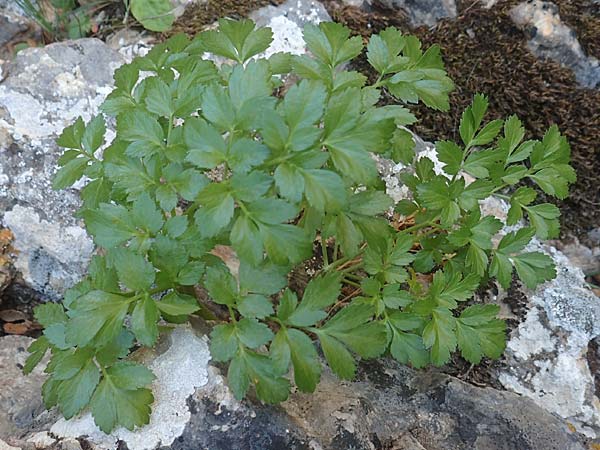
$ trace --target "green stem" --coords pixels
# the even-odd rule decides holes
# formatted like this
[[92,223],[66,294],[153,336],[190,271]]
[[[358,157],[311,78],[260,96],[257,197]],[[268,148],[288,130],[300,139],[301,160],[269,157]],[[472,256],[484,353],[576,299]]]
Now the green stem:
[[[351,272],[355,271],[363,267],[365,265],[361,263],[359,264],[350,266],[350,267],[340,270],[339,272],[344,274],[346,276],[351,275]],[[361,278],[357,276],[355,277],[360,280]]]
[[321,246],[323,259],[323,263],[325,267],[329,266],[329,260],[327,252],[327,248],[325,240],[324,239],[322,235],[321,237]]
[[358,288],[361,288],[361,286],[360,284],[346,278],[344,278],[343,282],[350,285],[354,286]]

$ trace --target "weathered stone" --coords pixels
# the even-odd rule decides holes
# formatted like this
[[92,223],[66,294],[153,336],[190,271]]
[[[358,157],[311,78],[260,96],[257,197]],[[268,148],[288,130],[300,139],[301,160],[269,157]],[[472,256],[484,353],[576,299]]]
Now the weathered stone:
[[321,383],[314,394],[295,394],[279,407],[267,407],[247,402],[233,410],[213,399],[196,395],[192,401],[194,413],[185,433],[169,447],[176,450],[207,449],[249,450],[310,449],[342,450],[386,448],[413,450],[424,448],[440,449],[499,450],[535,450],[543,448],[561,450],[583,450],[583,446],[563,422],[536,406],[532,401],[512,393],[478,388],[432,371],[419,372],[398,365],[390,360],[362,365],[358,381],[350,383],[341,382],[328,371],[324,372]]
[[250,14],[250,18],[254,20],[258,26],[268,26],[272,28],[273,32],[273,41],[269,49],[262,56],[268,57],[274,53],[281,52],[288,52],[294,54],[302,54],[306,52],[306,49],[302,34],[303,27],[308,23],[317,24],[323,21],[327,21],[332,20],[322,4],[318,1],[304,0],[289,0],[278,6],[269,5]]
[[523,2],[515,6],[511,11],[511,17],[516,24],[529,30],[532,36],[528,44],[532,52],[542,58],[550,58],[573,70],[578,81],[582,86],[594,88],[600,84],[600,61],[596,58],[585,55],[574,31],[562,22],[557,7],[554,3],[537,0],[529,2]]
[[554,248],[535,241],[527,247],[527,251],[543,251],[553,258],[557,268],[557,278],[542,285],[527,296],[529,303],[526,318],[513,333],[508,342],[505,365],[499,374],[499,380],[506,388],[531,398],[535,403],[570,422],[581,432],[591,437],[596,437],[600,431],[600,403],[596,395],[594,380],[587,361],[588,346],[592,340],[600,335],[600,299],[588,288],[581,270],[573,266],[567,257]]
[[0,340],[0,439],[18,436],[33,423],[34,418],[44,410],[41,397],[41,387],[46,377],[43,372],[44,363],[37,367],[30,375],[26,376],[22,373],[22,368],[28,355],[27,349],[34,339],[23,336],[4,336]]
[[600,246],[598,246],[591,248],[580,243],[578,239],[575,237],[560,241],[552,241],[552,244],[566,256],[570,260],[572,264],[581,269],[585,275],[594,275],[600,273]]
[[389,8],[400,8],[407,12],[412,26],[417,27],[423,25],[431,27],[436,25],[439,20],[445,18],[452,18],[457,16],[457,10],[455,0],[380,0],[380,3]]
[[51,189],[51,179],[57,169],[56,162],[61,153],[54,141],[61,131],[79,116],[89,120],[111,89],[113,70],[124,62],[122,57],[99,40],[93,39],[82,39],[21,51],[9,68],[7,77],[0,84],[0,220],[16,234],[14,247],[21,252],[15,264],[22,272],[26,284],[50,299],[58,298],[63,291],[79,279],[83,275],[93,244],[73,214],[79,204],[77,188],[56,192]]

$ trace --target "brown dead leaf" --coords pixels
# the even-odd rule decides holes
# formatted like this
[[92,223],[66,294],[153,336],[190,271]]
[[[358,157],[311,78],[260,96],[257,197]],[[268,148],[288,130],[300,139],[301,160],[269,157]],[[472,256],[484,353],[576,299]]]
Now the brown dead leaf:
[[29,325],[31,322],[26,321],[21,323],[4,323],[3,328],[4,332],[8,334],[19,335],[23,335],[30,331],[31,331]]
[[27,315],[24,313],[20,311],[12,309],[10,309],[6,310],[0,311],[0,320],[2,320],[6,322],[14,322],[23,321],[27,320]]

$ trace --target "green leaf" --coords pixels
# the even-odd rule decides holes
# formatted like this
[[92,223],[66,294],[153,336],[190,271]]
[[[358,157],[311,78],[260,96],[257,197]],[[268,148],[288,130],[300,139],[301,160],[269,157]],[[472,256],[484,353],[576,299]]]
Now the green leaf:
[[228,324],[223,324],[215,326],[210,333],[210,349],[213,360],[222,362],[231,360],[236,353],[239,345],[235,324],[233,322]]
[[253,319],[245,318],[237,322],[236,327],[236,331],[239,341],[249,348],[255,349],[270,342],[274,336],[268,326]]
[[495,359],[499,358],[504,351],[506,339],[505,332],[506,326],[505,322],[496,318],[500,310],[499,306],[495,305],[474,305],[465,309],[456,320],[456,333],[458,345],[461,351],[462,356],[468,361],[474,364],[479,364],[483,356]]
[[273,314],[274,312],[272,304],[266,297],[256,294],[251,294],[237,301],[237,306],[238,310],[244,317],[251,318],[257,318],[261,319]]
[[336,339],[324,333],[319,334],[319,338],[323,352],[328,363],[334,373],[342,379],[351,380],[354,378],[356,371],[356,364],[354,358],[345,346]]
[[444,308],[437,308],[432,311],[431,321],[425,327],[423,331],[423,341],[426,348],[430,349],[431,353],[431,362],[435,365],[439,366],[444,364],[449,361],[451,352],[455,350],[457,343],[455,332],[456,324],[456,320],[448,309]]
[[511,261],[512,254],[522,251],[525,246],[530,242],[535,232],[533,228],[521,228],[515,232],[511,232],[505,235],[500,242],[497,249],[493,253],[492,262],[490,266],[490,275],[495,276],[503,288],[508,289],[512,280],[513,265]]
[[105,122],[103,116],[99,115],[91,120],[86,127],[81,139],[81,146],[88,154],[93,155],[96,150],[98,150],[103,143],[106,130]]
[[524,253],[513,257],[512,261],[518,275],[528,288],[532,289],[536,287],[537,285],[556,277],[556,270],[552,259],[547,255],[540,252],[532,252],[528,253]]
[[40,324],[46,328],[52,325],[56,324],[65,323],[68,319],[66,314],[62,305],[55,303],[46,303],[35,307],[34,312],[34,317]]
[[131,324],[132,330],[139,342],[144,346],[151,347],[155,344],[158,337],[158,328],[157,324],[159,317],[159,313],[155,301],[149,296],[145,296],[142,300],[138,301],[133,311],[131,318]]
[[220,267],[208,267],[206,271],[205,282],[205,286],[214,301],[220,304],[231,305],[235,303],[238,293],[238,287],[235,279],[228,269]]
[[371,322],[374,312],[372,305],[366,304],[353,303],[345,307],[316,332],[318,335],[325,334],[335,338],[341,342],[363,358],[372,358],[381,355],[385,350],[387,346],[387,330],[385,325],[381,322]]
[[103,345],[113,340],[121,330],[130,303],[127,298],[121,296],[100,291],[92,291],[76,299],[71,305],[69,314],[70,318],[66,330],[66,336],[67,342],[77,346],[83,347],[93,340],[98,345]]
[[226,144],[221,135],[215,128],[199,118],[192,117],[186,120],[184,127],[184,132],[185,140],[189,150],[185,159],[198,167],[211,169],[225,161],[227,148]]
[[438,141],[436,144],[436,150],[438,155],[438,159],[445,164],[443,168],[446,173],[450,175],[456,175],[459,171],[461,167],[463,155],[463,151],[456,143],[449,141]]
[[[299,389],[304,392],[314,392],[319,381],[321,372],[321,364],[315,346],[310,338],[304,333],[295,329],[288,329],[282,328],[275,339],[278,339],[285,348],[278,350],[279,354],[278,357],[288,362],[283,364],[286,370],[290,360],[291,360],[294,370],[294,380]],[[273,344],[270,349],[273,350]],[[285,353],[282,356],[281,352]]]
[[146,29],[157,32],[164,32],[170,29],[175,19],[175,17],[172,12],[173,8],[169,0],[130,0],[130,9],[132,14]]
[[144,257],[129,250],[125,249],[116,249],[111,251],[111,255],[120,281],[128,288],[134,291],[140,291],[149,289],[155,281],[155,270],[152,264],[147,261]]
[[81,178],[84,174],[84,172],[88,165],[89,161],[88,157],[79,157],[71,160],[61,167],[54,177],[52,184],[53,189],[58,190],[68,188]]
[[90,408],[96,424],[103,432],[109,433],[119,425],[131,430],[138,426],[143,426],[149,422],[151,406],[154,400],[151,390],[141,387],[150,383],[153,377],[150,371],[144,367],[137,364],[123,362],[107,369],[103,379],[94,393],[90,403]]
[[125,152],[132,157],[141,157],[150,156],[162,150],[164,146],[164,133],[162,128],[156,119],[150,114],[140,110],[122,113],[117,117],[117,132],[121,139],[131,143]]
[[58,401],[61,412],[66,419],[72,418],[90,403],[90,399],[100,379],[100,373],[96,365],[90,358],[83,364],[76,374],[61,382],[57,389]]
[[547,239],[557,237],[559,232],[560,225],[558,219],[560,215],[560,211],[555,205],[548,203],[545,203],[523,208],[528,212],[528,217],[535,230],[538,237],[542,239]]
[[318,169],[311,169],[302,171],[304,179],[305,191],[305,195],[310,205],[320,211],[326,211],[334,212],[340,210],[347,200],[347,193],[341,177],[334,172]]
[[32,343],[27,349],[30,354],[27,359],[23,368],[23,374],[30,374],[43,358],[48,350],[50,349],[50,345],[46,337],[41,336]]
[[85,124],[82,118],[78,117],[76,121],[71,125],[65,128],[61,134],[56,141],[59,146],[67,148],[76,149],[82,150],[82,139],[85,132]]
[[429,353],[424,345],[422,337],[416,334],[404,332],[393,326],[392,339],[390,345],[390,353],[397,361],[403,364],[410,364],[417,369],[425,366],[429,363]]
[[156,204],[147,193],[143,193],[133,204],[132,213],[132,217],[135,224],[138,228],[147,230],[149,233],[156,234],[162,227],[164,223],[164,219],[162,213],[156,208]]
[[339,296],[341,287],[340,282],[340,276],[336,273],[329,273],[329,274],[313,279],[309,282],[305,290],[303,298],[299,305],[292,314],[291,313],[285,322],[295,326],[310,326],[323,319],[327,316],[324,309],[333,304]]
[[266,50],[269,46],[272,40],[272,31],[268,28],[260,28],[255,30],[255,23],[248,19],[237,21],[226,19],[219,19],[219,29],[205,32],[201,34],[201,41],[206,49],[211,52],[228,58],[237,61],[241,63]]
[[221,230],[228,225],[233,216],[234,210],[234,200],[228,185],[224,183],[209,184],[199,193],[199,198],[203,205],[203,207],[197,211],[194,217],[197,225],[203,236],[208,237],[214,236]]
[[171,316],[184,316],[192,314],[200,309],[198,302],[194,297],[176,292],[177,291],[172,291],[163,297],[160,301],[156,302],[156,306],[161,312]]

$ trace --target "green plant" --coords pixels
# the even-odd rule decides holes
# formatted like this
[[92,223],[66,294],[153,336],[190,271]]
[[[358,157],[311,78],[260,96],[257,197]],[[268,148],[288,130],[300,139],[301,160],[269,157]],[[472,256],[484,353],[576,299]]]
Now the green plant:
[[137,21],[145,28],[152,31],[161,32],[166,31],[170,29],[175,19],[173,12],[174,9],[171,0],[124,0],[127,12],[126,18],[130,10]]
[[25,13],[25,14],[38,23],[47,36],[55,40],[67,38],[72,39],[80,38],[85,36],[91,31],[92,27],[90,19],[91,11],[104,7],[113,0],[99,0],[88,3],[82,6],[78,5],[75,0],[15,0],[17,4]]
[[[446,174],[435,174],[433,160],[415,155],[413,139],[404,128],[417,120],[404,105],[377,106],[384,91],[403,103],[423,103],[437,109],[446,110],[452,83],[445,73],[438,46],[423,51],[418,40],[391,27],[369,39],[366,56],[380,77],[370,85],[362,74],[345,69],[345,64],[363,52],[363,41],[338,24],[307,25],[303,36],[313,56],[276,53],[267,59],[254,57],[267,49],[273,36],[268,28],[255,29],[253,22],[221,20],[219,29],[202,33],[192,41],[178,35],[115,72],[115,89],[102,105],[103,113],[116,118],[116,137],[105,150],[105,116],[99,115],[85,125],[81,118],[65,130],[57,142],[66,149],[53,187],[65,189],[85,175],[90,180],[80,193],[84,204],[79,214],[101,251],[91,261],[88,277],[66,293],[63,303],[38,306],[35,316],[46,330],[33,345],[24,371],[29,372],[49,349],[52,355],[43,392],[46,407],[58,406],[66,418],[89,406],[98,426],[107,433],[118,425],[130,428],[147,423],[153,398],[148,386],[153,377],[148,369],[125,358],[134,348],[154,345],[160,332],[195,315],[214,322],[210,343],[213,361],[228,363],[227,376],[232,392],[241,400],[253,385],[259,399],[269,403],[285,401],[290,390],[290,367],[296,387],[309,393],[315,389],[322,370],[316,341],[334,373],[349,380],[356,372],[355,355],[370,359],[388,353],[398,361],[417,367],[445,364],[456,349],[471,363],[500,356],[505,346],[505,324],[497,318],[499,307],[492,304],[465,304],[484,280],[494,276],[507,288],[514,271],[529,288],[555,276],[552,260],[542,253],[523,251],[535,233],[542,239],[557,235],[559,210],[549,203],[533,204],[537,192],[525,184],[508,194],[522,179],[538,185],[546,194],[564,198],[575,175],[569,164],[569,144],[553,125],[541,141],[524,140],[524,130],[517,116],[483,123],[488,100],[477,94],[460,121],[461,145],[444,140],[435,145]],[[414,168],[401,176],[413,197],[393,206],[370,152]],[[510,202],[507,225],[516,225],[525,214],[532,224],[494,239],[504,224],[497,218],[481,215],[479,202],[494,195]],[[301,293],[286,287],[304,261],[314,256],[315,243],[323,260]],[[213,249],[230,245],[239,260],[239,272],[233,273]],[[220,67],[201,57],[207,52],[230,61]],[[394,206],[401,223],[392,226],[388,216]],[[289,86],[281,81],[282,74],[298,81]],[[196,299],[193,286],[209,294]]]

